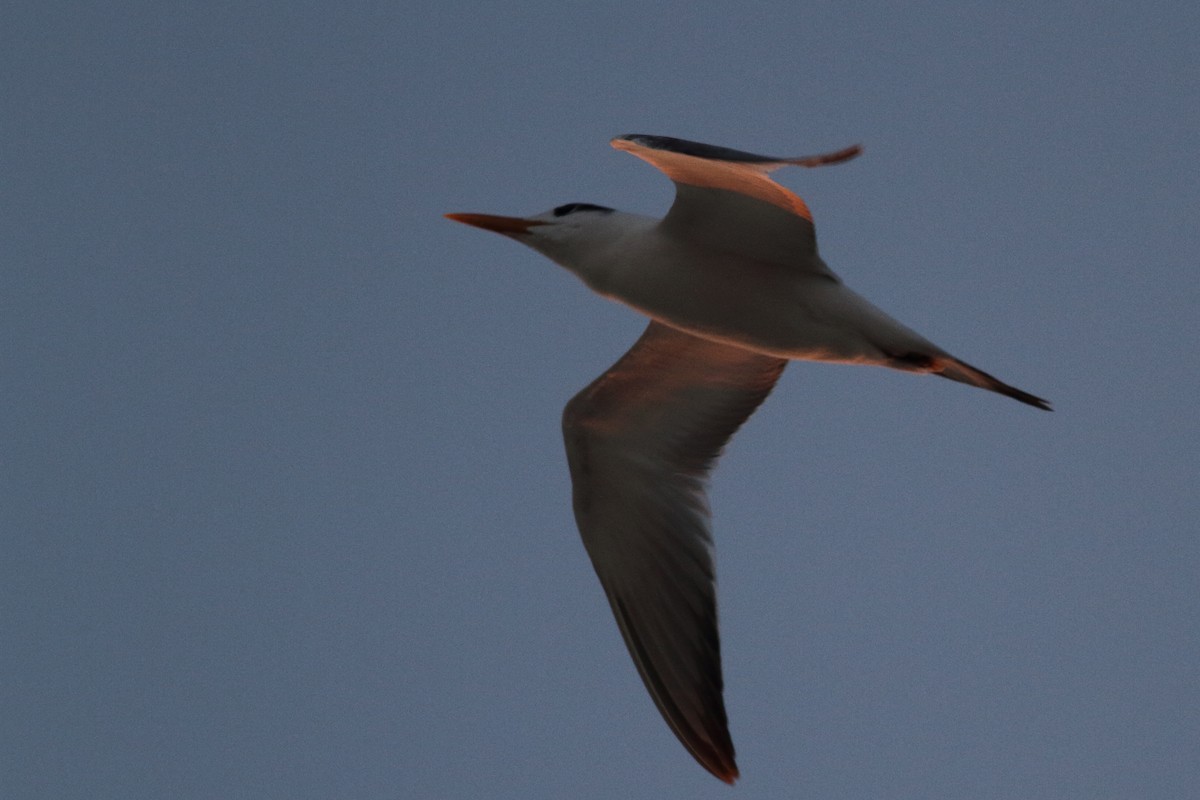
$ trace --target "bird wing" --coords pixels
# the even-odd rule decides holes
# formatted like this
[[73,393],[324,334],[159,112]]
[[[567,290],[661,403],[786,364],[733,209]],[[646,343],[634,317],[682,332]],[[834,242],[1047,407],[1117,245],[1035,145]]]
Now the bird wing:
[[573,506],[579,530],[637,669],[666,722],[699,763],[723,781],[732,782],[738,775],[723,702],[712,539],[705,493],[705,481],[726,442],[772,390],[787,361],[695,337],[654,321],[623,358],[567,403],[562,423],[573,487]]
[[676,200],[661,224],[663,231],[686,240],[770,262],[833,276],[816,255],[815,231],[810,210],[800,197],[768,177],[771,171],[789,165],[812,167],[843,162],[859,155],[862,149],[858,144],[829,154],[786,158],[759,155],[670,137],[632,134],[611,139],[611,145],[643,159],[667,175],[676,185]]

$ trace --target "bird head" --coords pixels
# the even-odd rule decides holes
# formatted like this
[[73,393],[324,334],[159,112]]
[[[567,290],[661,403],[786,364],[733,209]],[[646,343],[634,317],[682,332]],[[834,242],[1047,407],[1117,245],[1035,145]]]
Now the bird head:
[[598,237],[604,238],[608,222],[618,213],[610,208],[588,203],[569,203],[530,217],[514,217],[472,213],[452,213],[444,215],[448,219],[504,235],[521,242],[556,260],[561,256],[564,248],[586,247],[589,240]]

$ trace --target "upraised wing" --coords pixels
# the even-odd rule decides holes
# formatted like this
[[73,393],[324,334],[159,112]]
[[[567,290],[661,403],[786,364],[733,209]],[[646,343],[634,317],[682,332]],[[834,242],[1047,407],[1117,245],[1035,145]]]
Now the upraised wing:
[[671,178],[676,184],[676,200],[661,224],[663,230],[680,238],[768,261],[830,274],[816,255],[815,233],[810,209],[799,196],[772,180],[768,173],[787,165],[811,167],[844,162],[862,153],[858,144],[829,154],[799,157],[777,157],[761,155],[669,137],[631,134],[611,139],[612,146],[643,159]]
[[653,321],[640,339],[618,362],[568,403],[562,423],[573,487],[573,504],[578,527],[631,655],[646,686],[668,725],[701,765],[730,784],[738,774],[723,701],[713,551],[704,483],[725,444],[772,390],[787,361],[694,337]]

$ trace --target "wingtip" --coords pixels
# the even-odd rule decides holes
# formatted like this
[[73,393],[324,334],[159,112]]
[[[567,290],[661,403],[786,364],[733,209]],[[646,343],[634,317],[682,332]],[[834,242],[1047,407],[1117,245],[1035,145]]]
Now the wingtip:
[[750,164],[779,165],[787,164],[797,166],[814,167],[842,163],[856,158],[864,152],[864,145],[857,143],[836,151],[816,155],[787,158],[760,155],[734,149],[666,136],[639,134],[623,134],[610,139],[610,145],[615,149],[631,152],[641,150],[660,150],[708,160],[743,162]]
[[637,134],[624,134],[612,138],[609,143],[614,149],[627,151],[632,150],[637,146],[636,142]]
[[699,765],[715,777],[728,785],[732,785],[741,777],[735,758],[731,743],[726,747],[714,746],[713,742],[705,742],[706,747],[697,747],[695,742],[689,742],[680,737],[680,739]]
[[862,144],[857,143],[839,150],[814,156],[801,157],[787,162],[798,166],[811,167],[823,166],[842,163],[856,158],[864,152],[864,148]]
[[740,777],[740,772],[735,760],[735,755],[730,741],[727,747],[713,746],[713,742],[708,742],[709,748],[695,748],[689,744],[688,749],[699,764],[712,775],[726,784],[733,785]]
[[732,786],[740,779],[740,773],[732,753],[710,752],[703,755],[689,748],[697,763],[713,776],[724,783]]

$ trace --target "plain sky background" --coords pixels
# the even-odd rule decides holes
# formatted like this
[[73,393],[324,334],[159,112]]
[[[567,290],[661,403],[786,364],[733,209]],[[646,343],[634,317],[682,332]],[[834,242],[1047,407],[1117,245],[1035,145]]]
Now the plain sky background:
[[[63,798],[1183,798],[1200,787],[1200,424],[1200,263],[1200,6],[1177,3],[409,3],[9,3],[0,35],[0,797]],[[673,135],[759,152],[801,155],[863,142],[866,155],[845,166],[778,174],[812,206],[825,259],[852,287],[960,357],[1056,404],[1052,415],[951,382],[868,368],[796,363],[731,446],[713,481],[728,711],[744,779],[732,790],[706,774],[675,741],[639,683],[574,528],[559,423],[562,404],[631,345],[645,322],[522,246],[442,219],[449,210],[523,214],[578,200],[660,214],[673,198],[668,180],[606,142],[624,132]]]

